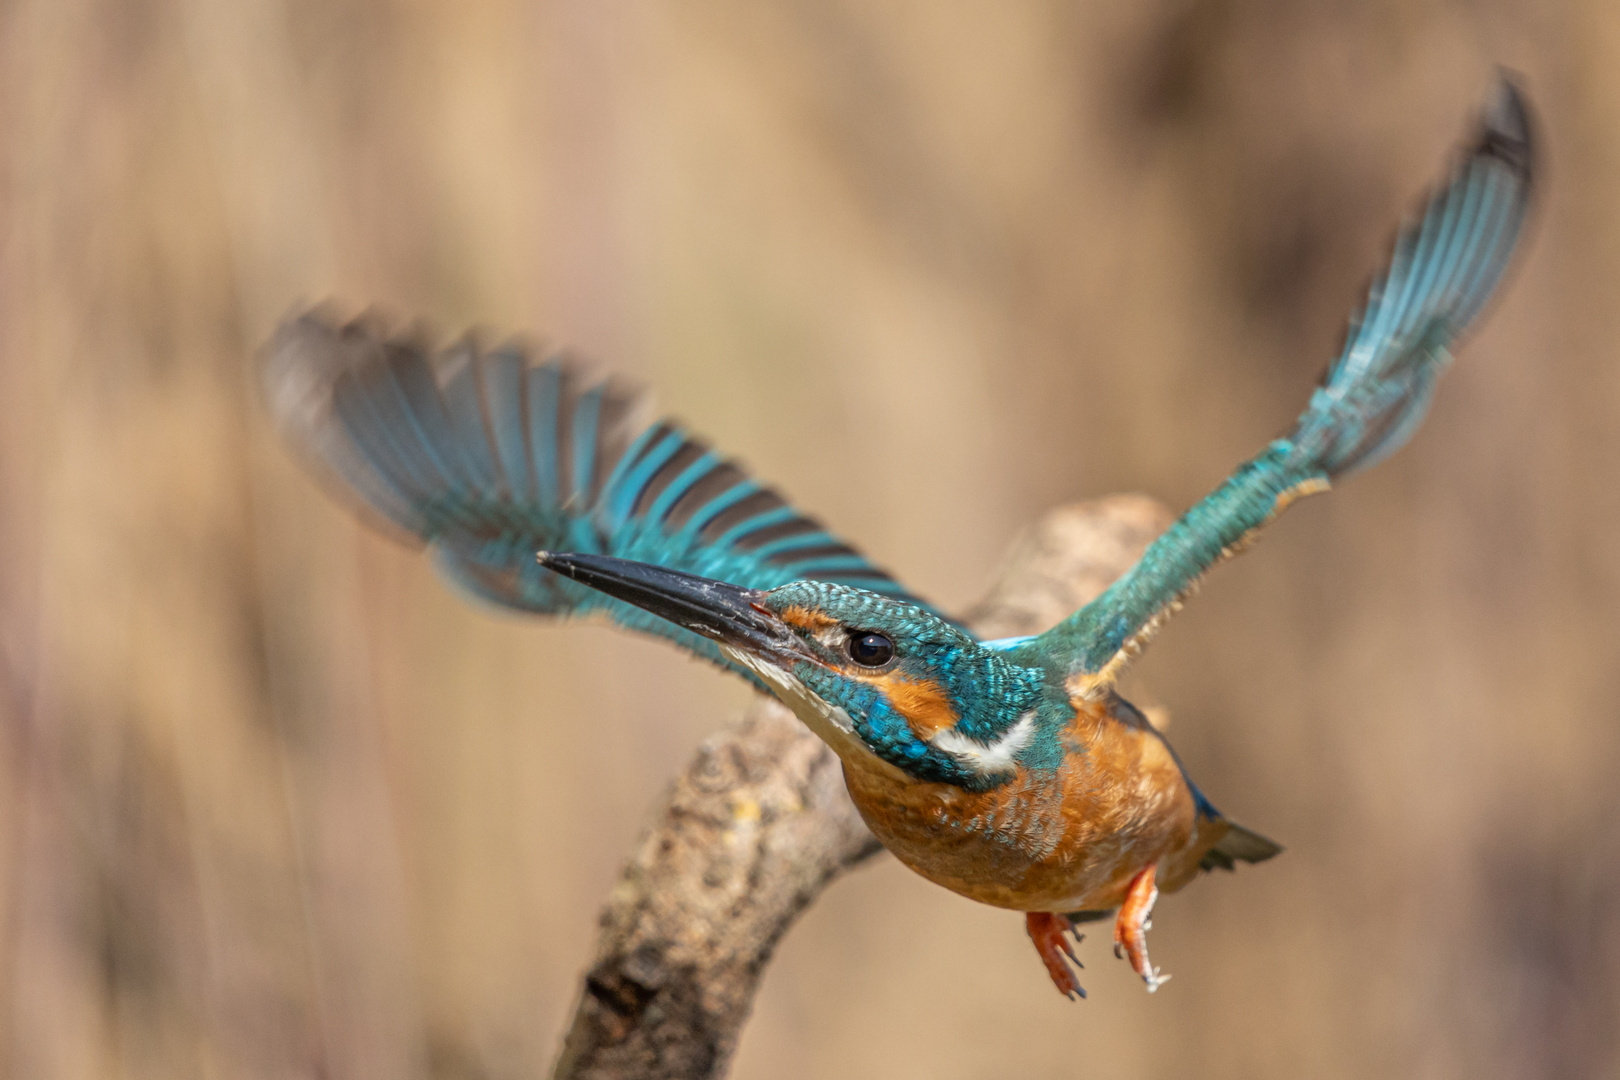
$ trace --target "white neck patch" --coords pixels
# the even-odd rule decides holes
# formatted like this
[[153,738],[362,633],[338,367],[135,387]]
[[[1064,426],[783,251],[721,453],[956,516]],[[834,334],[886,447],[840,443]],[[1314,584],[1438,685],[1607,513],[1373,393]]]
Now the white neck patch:
[[1031,709],[1022,714],[1000,739],[988,744],[970,738],[953,729],[944,729],[936,733],[929,742],[937,748],[949,753],[981,775],[992,775],[1010,771],[1015,767],[1014,757],[1028,744],[1035,732],[1035,710]]

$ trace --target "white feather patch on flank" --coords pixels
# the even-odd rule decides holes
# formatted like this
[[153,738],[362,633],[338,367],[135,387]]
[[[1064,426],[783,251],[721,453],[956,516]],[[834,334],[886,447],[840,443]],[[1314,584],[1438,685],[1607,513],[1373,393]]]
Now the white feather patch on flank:
[[1011,770],[1014,766],[1014,758],[1028,743],[1035,733],[1035,709],[1022,714],[999,740],[988,744],[969,738],[953,729],[944,729],[935,734],[930,741],[937,748],[951,754],[983,776]]

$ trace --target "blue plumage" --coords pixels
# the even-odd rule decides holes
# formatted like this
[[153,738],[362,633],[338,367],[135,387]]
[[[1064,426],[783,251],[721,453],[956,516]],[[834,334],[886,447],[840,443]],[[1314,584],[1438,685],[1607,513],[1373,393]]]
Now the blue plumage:
[[1475,319],[1503,274],[1529,206],[1530,176],[1529,121],[1519,96],[1507,84],[1487,117],[1483,132],[1448,186],[1432,198],[1417,227],[1402,230],[1386,275],[1372,286],[1365,310],[1353,320],[1342,354],[1334,361],[1293,434],[1288,467],[1302,471],[1317,469],[1331,479],[1369,467],[1404,445],[1421,422],[1438,376],[1449,361],[1448,347]]
[[1047,633],[1010,650],[1016,656],[1060,656],[1073,674],[1092,674],[1099,689],[1111,684],[1113,671],[1128,660],[1210,566],[1240,548],[1249,537],[1296,498],[1326,490],[1333,481],[1381,461],[1407,441],[1422,421],[1438,377],[1450,360],[1449,346],[1472,324],[1500,280],[1529,207],[1531,148],[1527,110],[1515,87],[1504,80],[1476,138],[1447,185],[1429,201],[1418,223],[1400,231],[1387,272],[1372,285],[1364,310],[1352,321],[1343,352],[1332,364],[1290,434],[1275,441],[1188,512],[1148,549],[1141,561],[1098,598]]
[[[557,358],[538,360],[516,345],[485,351],[468,339],[438,353],[356,322],[342,327],[317,312],[287,322],[273,342],[263,374],[274,410],[294,443],[372,511],[433,548],[436,564],[454,582],[496,605],[550,615],[604,611],[626,627],[660,633],[707,659],[727,663],[709,641],[539,567],[534,552],[555,549],[644,561],[764,591],[801,578],[843,584],[921,607],[893,578],[671,421],[643,424],[633,419],[638,396],[609,383],[589,384],[575,367]],[[1289,435],[1274,441],[1174,524],[1129,572],[1091,603],[1043,635],[990,646],[1016,664],[1050,667],[1089,678],[1099,693],[1210,566],[1233,552],[1291,501],[1381,460],[1405,442],[1420,424],[1452,345],[1486,304],[1512,253],[1529,204],[1531,147],[1527,111],[1517,91],[1505,80],[1467,154],[1415,224],[1400,231],[1387,272],[1375,281],[1337,356]]]
[[540,549],[562,549],[642,559],[764,590],[802,578],[841,583],[920,605],[888,574],[672,422],[636,423],[639,395],[608,383],[589,385],[580,371],[560,359],[537,359],[513,344],[486,352],[469,339],[440,352],[381,334],[362,321],[341,326],[317,311],[285,323],[272,345],[263,375],[271,404],[285,431],[316,465],[396,529],[431,546],[437,567],[458,586],[502,607],[555,615],[605,612],[625,626],[664,635],[705,658],[730,666],[710,642],[539,567],[534,556]]
[[286,323],[271,346],[263,373],[272,408],[294,445],[372,513],[431,547],[438,568],[460,586],[502,607],[554,615],[602,611],[626,627],[660,634],[775,693],[840,756],[850,794],[876,836],[908,866],[962,895],[1026,913],[1026,927],[1059,990],[1084,994],[1065,960],[1072,923],[1118,908],[1113,940],[1151,991],[1165,978],[1149,961],[1145,935],[1158,890],[1175,891],[1203,870],[1271,858],[1278,845],[1225,819],[1192,782],[1163,735],[1113,690],[1119,672],[1212,564],[1233,553],[1291,502],[1394,453],[1419,426],[1453,342],[1469,328],[1499,282],[1529,207],[1531,150],[1528,117],[1517,92],[1505,82],[1472,147],[1416,224],[1401,231],[1390,262],[1296,425],[1189,510],[1111,588],[1044,635],[982,643],[908,594],[889,575],[672,422],[637,422],[635,396],[611,384],[589,384],[572,365],[509,346],[486,352],[469,339],[441,352],[311,313]]

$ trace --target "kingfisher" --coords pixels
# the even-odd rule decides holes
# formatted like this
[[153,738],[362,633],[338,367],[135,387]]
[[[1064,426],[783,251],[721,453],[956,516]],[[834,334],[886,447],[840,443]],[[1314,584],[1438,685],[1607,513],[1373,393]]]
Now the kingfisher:
[[1083,997],[1070,940],[1084,922],[1112,917],[1115,948],[1153,992],[1169,977],[1151,963],[1145,937],[1158,893],[1178,891],[1202,871],[1264,861],[1282,850],[1272,841],[1225,818],[1195,785],[1164,735],[1115,690],[1118,678],[1213,565],[1243,550],[1285,507],[1383,459],[1407,442],[1421,422],[1454,344],[1475,322],[1508,265],[1530,204],[1532,129],[1524,96],[1505,74],[1444,183],[1397,233],[1392,254],[1299,419],[1176,521],[1102,594],[1041,635],[982,641],[675,421],[647,419],[640,394],[613,381],[593,382],[571,358],[514,342],[486,347],[474,334],[442,349],[365,317],[347,323],[319,309],[287,319],[262,353],[265,400],[291,445],[340,494],[381,527],[429,549],[441,574],[468,593],[504,608],[550,616],[604,615],[620,626],[661,636],[779,698],[840,757],[849,794],[876,838],[914,872],[974,900],[1025,914],[1027,931],[1058,991]]

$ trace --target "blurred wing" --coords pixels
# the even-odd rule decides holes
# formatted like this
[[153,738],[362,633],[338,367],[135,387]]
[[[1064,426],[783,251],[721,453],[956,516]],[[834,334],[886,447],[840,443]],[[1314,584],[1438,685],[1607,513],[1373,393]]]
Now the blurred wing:
[[1344,349],[1328,370],[1291,437],[1294,446],[1289,463],[1298,469],[1315,469],[1334,479],[1375,465],[1407,442],[1426,414],[1438,376],[1450,360],[1447,348],[1471,325],[1491,297],[1510,260],[1530,203],[1532,153],[1528,109],[1519,91],[1505,78],[1472,146],[1448,186],[1433,196],[1419,222],[1400,231],[1386,275],[1372,284],[1366,306],[1352,320]]
[[1098,598],[1051,631],[1018,648],[1061,659],[1096,688],[1107,685],[1214,563],[1242,549],[1246,541],[1297,497],[1327,490],[1332,481],[1382,460],[1410,439],[1427,411],[1436,380],[1450,360],[1449,346],[1473,323],[1500,280],[1513,251],[1530,202],[1532,150],[1528,111],[1520,92],[1504,78],[1474,141],[1445,188],[1430,199],[1420,220],[1400,231],[1388,269],[1372,286],[1364,310],[1352,321],[1344,350],[1329,368],[1292,432],[1235,471],[1221,487],[1192,508],[1145,552],[1141,560]]
[[404,338],[391,338],[362,321],[339,326],[316,311],[286,320],[264,353],[261,373],[268,403],[284,436],[339,494],[359,503],[376,523],[406,539],[428,544],[442,573],[459,586],[500,607],[554,616],[604,612],[621,625],[672,639],[695,654],[737,671],[709,641],[538,566],[539,550],[586,552],[644,561],[761,590],[804,578],[842,583],[919,604],[892,577],[671,421],[638,422],[640,395],[607,382],[592,384],[564,358],[538,359],[516,344],[485,351],[469,338],[437,353]]

